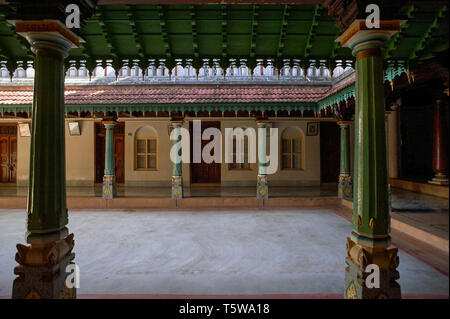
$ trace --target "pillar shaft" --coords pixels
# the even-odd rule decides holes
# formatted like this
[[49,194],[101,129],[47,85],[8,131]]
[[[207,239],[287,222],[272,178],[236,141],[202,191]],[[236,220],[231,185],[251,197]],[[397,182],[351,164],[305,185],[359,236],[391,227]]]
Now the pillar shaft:
[[177,147],[178,151],[174,153],[173,163],[172,170],[172,199],[177,200],[183,198],[182,175],[182,163],[180,151],[181,149],[181,141],[182,137],[181,133],[181,129],[183,122],[181,121],[171,121],[172,129],[177,137],[173,142],[173,147]]
[[115,124],[111,123],[113,124],[105,124],[106,131],[105,142],[105,167],[104,174],[107,175],[115,175],[114,153],[114,128]]
[[267,131],[269,128],[269,121],[257,121],[258,133],[258,157],[257,161],[258,165],[257,188],[257,199],[268,199],[268,192],[267,169]]
[[103,181],[103,198],[110,199],[116,197],[117,193],[117,189],[115,177],[114,149],[114,132],[115,122],[106,122],[104,123],[106,131],[105,136],[105,165]]
[[358,134],[355,141],[354,198],[353,235],[367,241],[388,241],[388,219],[389,215],[388,206],[388,198],[386,152],[384,91],[383,82],[383,61],[380,48],[371,50],[367,49],[357,53],[356,70],[356,97],[355,120],[355,130]]
[[34,94],[33,99],[29,181],[27,216],[27,231],[26,239],[29,246],[18,244],[15,259],[19,264],[13,271],[19,277],[14,280],[12,298],[76,298],[76,287],[66,284],[67,266],[73,266],[74,254],[72,250],[74,246],[73,234],[68,235],[68,217],[66,204],[65,171],[65,130],[64,107],[64,60],[70,49],[78,44],[78,37],[60,23],[51,19],[41,21],[16,21],[16,31],[26,38],[30,44],[32,52],[36,55],[35,62]]
[[340,161],[340,175],[342,175],[346,176],[350,175],[350,158],[349,137],[348,138],[349,124],[351,123],[345,122],[337,122],[340,126]]
[[350,157],[349,134],[349,125],[352,123],[348,121],[339,121],[338,124],[340,127],[340,170],[338,190],[338,196],[342,198],[348,199],[352,199],[352,178],[350,172]]
[[397,108],[388,111],[388,126],[387,130],[388,134],[387,138],[388,140],[388,174],[389,178],[393,178],[394,179],[398,178],[398,113]]
[[66,202],[65,173],[65,131],[64,108],[64,57],[68,54],[51,42],[40,42],[33,45],[32,49],[36,55],[34,63],[35,69],[33,107],[32,105],[32,123],[29,180],[28,193],[28,221],[27,228],[30,233],[45,233],[57,231],[63,228],[68,222]]
[[[400,29],[400,21],[380,21],[380,29],[368,29],[364,21],[357,21],[339,38],[341,45],[350,47],[356,59],[355,133],[354,160],[354,171],[353,175],[354,187],[352,230],[351,238],[347,238],[347,251],[345,279],[345,297],[350,299],[357,298],[367,299],[382,298],[400,298],[400,287],[396,281],[399,278],[397,248],[388,249],[390,242],[387,171],[385,119],[385,108],[383,80],[383,48],[387,40]],[[368,268],[369,264],[378,267],[379,275],[377,281],[378,287],[368,286],[366,279],[371,272]]]
[[445,104],[441,99],[437,99],[434,107],[433,124],[433,153],[432,168],[436,175],[430,182],[431,183],[441,185],[448,185],[448,127],[447,123],[445,119]]

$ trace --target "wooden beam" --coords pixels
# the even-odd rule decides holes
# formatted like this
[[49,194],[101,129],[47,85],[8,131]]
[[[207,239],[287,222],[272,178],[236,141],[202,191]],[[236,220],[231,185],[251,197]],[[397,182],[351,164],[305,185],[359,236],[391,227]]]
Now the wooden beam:
[[[17,41],[20,48],[26,52],[27,56],[30,60],[34,60],[34,57],[30,50],[29,45],[25,38],[16,33],[15,28],[15,27],[8,22],[7,23],[5,15],[0,15],[1,16],[1,20],[6,24],[6,27],[11,31],[13,38]],[[13,56],[9,55],[10,59]]]
[[388,59],[392,57],[392,53],[396,51],[398,47],[401,40],[405,38],[405,35],[408,28],[410,24],[409,22],[413,19],[414,19],[414,13],[418,9],[412,4],[408,7],[407,11],[408,21],[401,25],[400,28],[399,32],[393,35],[389,42],[385,51],[385,59]]
[[[227,4],[240,4],[238,3],[247,4],[251,4],[264,2],[266,4],[312,4],[323,3],[325,0],[263,0],[265,1],[257,0],[99,0],[97,5],[114,4],[122,4],[126,3],[143,4],[216,4],[220,3]],[[0,4],[1,2],[4,0],[0,0]]]
[[132,30],[132,32],[135,42],[136,47],[138,52],[138,56],[142,59],[145,55],[143,42],[137,30],[136,25],[135,13],[136,9],[135,6],[126,5],[126,9],[129,23]]
[[105,38],[106,44],[110,52],[110,54],[113,58],[118,59],[119,56],[117,52],[115,47],[114,47],[110,32],[107,27],[103,20],[104,18],[104,8],[100,6],[97,9],[95,16],[98,23],[101,29],[103,37]]
[[199,50],[198,37],[197,28],[196,11],[195,7],[192,5],[189,6],[191,18],[192,36],[192,41],[194,56],[194,58],[199,58]]
[[290,14],[290,6],[288,5],[284,5],[283,14],[281,23],[279,39],[278,44],[277,55],[276,53],[277,58],[280,58],[283,54],[284,47],[285,45],[286,35],[288,23],[288,18]]
[[317,18],[321,15],[321,10],[320,12],[321,6],[319,5],[315,5],[314,10],[313,16],[310,29],[305,46],[304,53],[304,57],[308,57],[310,56],[310,52],[317,28],[319,23]]
[[223,59],[227,59],[228,58],[228,54],[227,45],[228,45],[227,38],[227,27],[228,19],[227,6],[222,4],[221,6],[222,26],[222,57]]
[[438,29],[439,24],[441,20],[443,20],[446,16],[448,9],[447,5],[442,5],[438,10],[435,17],[427,29],[422,36],[417,42],[414,49],[411,52],[408,58],[408,62],[418,57],[419,52],[420,52],[426,48],[426,42],[433,37],[433,34],[436,29]]
[[331,59],[335,58],[337,49],[339,49],[340,45],[338,41],[335,41],[332,46],[330,53],[330,57]]
[[250,41],[250,57],[254,57],[255,56],[256,42],[257,35],[258,19],[258,13],[259,5],[255,4],[253,6],[252,23],[252,27]]
[[161,32],[161,36],[163,40],[165,53],[166,57],[170,59],[172,56],[169,40],[168,36],[167,25],[164,7],[161,5],[157,5],[157,10],[160,21]]

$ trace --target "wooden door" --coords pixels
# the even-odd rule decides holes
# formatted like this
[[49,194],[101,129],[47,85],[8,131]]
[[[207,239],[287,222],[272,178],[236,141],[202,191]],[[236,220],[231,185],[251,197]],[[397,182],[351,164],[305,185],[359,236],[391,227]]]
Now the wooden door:
[[17,126],[1,126],[0,129],[0,182],[15,182],[16,180],[17,149]]
[[119,134],[114,136],[114,154],[115,170],[116,182],[119,183],[124,183],[124,136],[123,134],[119,135]]
[[105,135],[101,133],[101,129],[100,126],[96,125],[96,129],[95,150],[95,182],[98,183],[102,183],[103,181],[104,172],[105,158]]
[[[210,183],[214,184],[216,183],[220,183],[221,179],[221,163],[205,163],[202,158],[201,163],[193,163],[193,137],[192,122],[190,122],[191,150],[191,183]],[[201,129],[202,135],[204,130],[210,127],[216,128],[220,130],[220,122],[216,121],[207,121],[209,122],[201,121]],[[204,146],[208,144],[212,140],[212,136],[210,140],[202,140],[201,144],[201,148],[203,151]]]
[[[115,125],[114,132],[114,154],[115,174],[117,183],[124,183],[124,123],[119,122]],[[95,183],[102,183],[104,174],[105,158],[105,129],[103,123],[96,123],[95,155]]]
[[340,159],[340,135],[339,126],[334,122],[320,122],[320,145],[321,167],[321,182],[323,183],[338,182],[339,175]]
[[0,137],[0,182],[8,182],[10,173],[9,174],[10,169],[9,158],[10,158],[9,151],[9,137],[7,136],[4,136]]
[[17,137],[15,136],[10,136],[10,172],[9,181],[11,182],[15,182],[16,180],[17,171],[16,167],[17,163]]

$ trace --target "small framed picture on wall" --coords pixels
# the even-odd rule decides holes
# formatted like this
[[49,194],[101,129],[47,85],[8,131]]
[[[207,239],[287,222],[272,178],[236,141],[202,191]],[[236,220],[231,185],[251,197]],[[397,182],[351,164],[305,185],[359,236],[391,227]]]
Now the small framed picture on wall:
[[31,135],[30,128],[30,124],[28,123],[19,123],[19,128],[20,136],[23,137],[30,137]]
[[68,122],[69,135],[70,134],[72,136],[77,136],[81,135],[79,123],[77,122]]
[[318,135],[319,127],[319,122],[309,122],[311,123],[307,123],[307,136],[316,136]]

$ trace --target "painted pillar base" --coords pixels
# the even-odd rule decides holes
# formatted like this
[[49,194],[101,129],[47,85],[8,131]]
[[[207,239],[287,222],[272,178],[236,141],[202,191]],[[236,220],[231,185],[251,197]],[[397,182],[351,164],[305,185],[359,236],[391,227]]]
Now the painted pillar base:
[[339,177],[338,192],[338,197],[343,199],[352,200],[353,198],[353,187],[352,180],[351,176],[345,175],[340,175]]
[[32,245],[28,246],[18,244],[15,259],[20,265],[14,268],[14,273],[19,276],[14,280],[13,284],[12,299],[76,299],[76,287],[70,288],[65,283],[70,271],[66,272],[68,264],[72,264],[75,255],[72,251],[74,245],[73,234],[63,237],[68,231],[66,227],[63,231],[45,235],[32,235],[34,238],[26,240]]
[[260,199],[266,199],[269,197],[268,194],[268,188],[267,175],[258,175],[257,178],[257,198]]
[[[345,299],[401,299],[401,290],[400,285],[396,282],[399,278],[399,272],[395,269],[398,267],[399,261],[397,254],[398,248],[387,249],[382,247],[368,247],[356,243],[351,239],[347,237],[347,253],[345,275]],[[376,264],[379,268],[379,288],[371,288],[366,286],[366,278],[373,275],[373,270],[365,272],[366,267],[371,264]]]
[[117,196],[117,189],[116,184],[115,175],[104,175],[103,180],[103,182],[102,197],[106,199],[111,199]]
[[427,183],[433,184],[445,186],[449,185],[449,181],[448,176],[442,173],[437,173],[435,177],[430,181]]
[[183,194],[182,177],[180,176],[172,176],[172,199],[181,199],[183,198]]

